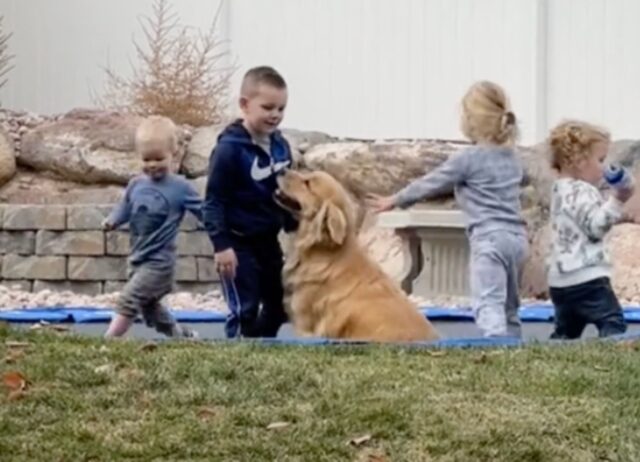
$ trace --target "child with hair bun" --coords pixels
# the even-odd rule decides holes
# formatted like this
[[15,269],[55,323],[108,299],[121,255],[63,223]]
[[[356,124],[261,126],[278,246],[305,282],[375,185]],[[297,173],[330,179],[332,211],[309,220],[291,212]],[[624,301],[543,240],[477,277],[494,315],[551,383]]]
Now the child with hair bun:
[[492,82],[480,81],[471,86],[462,100],[461,130],[474,145],[449,158],[439,167],[413,182],[396,194],[386,197],[370,195],[370,204],[378,213],[397,207],[405,208],[418,201],[435,197],[454,188],[456,198],[467,219],[467,232],[470,243],[470,281],[475,321],[485,336],[522,336],[518,314],[520,302],[518,293],[521,271],[528,249],[525,223],[520,214],[520,186],[523,180],[523,169],[514,148],[518,133],[516,117],[512,111],[506,94],[500,86]]

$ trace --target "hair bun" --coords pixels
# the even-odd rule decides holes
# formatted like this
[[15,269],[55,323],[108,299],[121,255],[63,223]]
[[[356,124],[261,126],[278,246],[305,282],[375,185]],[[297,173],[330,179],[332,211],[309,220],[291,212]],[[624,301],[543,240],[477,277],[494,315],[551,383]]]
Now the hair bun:
[[515,125],[516,121],[516,117],[514,113],[511,111],[507,111],[503,114],[502,121],[503,126],[510,126]]

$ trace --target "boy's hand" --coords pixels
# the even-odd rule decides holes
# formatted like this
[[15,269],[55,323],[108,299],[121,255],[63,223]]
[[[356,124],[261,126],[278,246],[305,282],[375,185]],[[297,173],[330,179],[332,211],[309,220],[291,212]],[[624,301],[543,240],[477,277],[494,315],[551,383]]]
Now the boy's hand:
[[634,193],[635,188],[636,187],[633,186],[626,188],[615,189],[613,193],[618,200],[623,203],[627,202],[633,195]]
[[369,207],[372,208],[375,213],[379,213],[391,210],[395,207],[395,196],[382,196],[374,194],[367,195],[366,202]]
[[115,229],[115,227],[113,223],[112,223],[107,219],[106,219],[102,221],[102,228],[107,231],[111,231],[111,230]]
[[231,247],[221,252],[216,253],[214,254],[216,267],[220,275],[228,279],[235,279],[236,271],[238,264],[237,258],[235,252]]

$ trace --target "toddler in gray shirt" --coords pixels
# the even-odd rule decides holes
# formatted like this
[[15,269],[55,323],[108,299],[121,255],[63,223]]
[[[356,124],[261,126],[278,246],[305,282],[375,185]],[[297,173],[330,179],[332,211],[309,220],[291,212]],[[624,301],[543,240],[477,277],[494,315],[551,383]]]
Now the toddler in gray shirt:
[[378,213],[396,207],[405,208],[418,201],[439,196],[453,189],[459,206],[465,214],[471,254],[470,263],[470,280],[472,303],[476,323],[485,336],[521,336],[518,312],[520,302],[518,292],[521,272],[528,250],[528,243],[525,224],[520,212],[520,186],[523,180],[523,169],[513,146],[517,133],[516,117],[509,107],[508,99],[502,88],[491,82],[482,81],[473,85],[463,99],[462,132],[475,144],[452,156],[436,169],[413,182],[396,194],[388,197],[370,196],[370,203]]

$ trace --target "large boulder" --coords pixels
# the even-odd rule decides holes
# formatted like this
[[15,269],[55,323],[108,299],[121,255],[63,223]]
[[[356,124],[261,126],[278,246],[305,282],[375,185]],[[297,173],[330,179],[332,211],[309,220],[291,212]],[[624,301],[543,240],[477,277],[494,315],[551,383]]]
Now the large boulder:
[[210,156],[213,149],[216,145],[218,136],[225,127],[222,125],[214,125],[196,128],[193,132],[191,140],[187,146],[186,153],[181,166],[181,171],[187,178],[196,178],[207,174]]
[[551,240],[551,229],[549,223],[545,223],[537,228],[539,229],[529,231],[529,255],[525,264],[522,276],[520,289],[522,298],[531,298],[544,299],[548,298],[547,270],[546,266]]
[[13,142],[9,135],[5,130],[0,128],[0,186],[2,186],[8,182],[16,174],[16,160]]
[[607,239],[607,243],[609,250],[613,267],[612,283],[615,292],[620,299],[626,301],[631,302],[635,305],[640,304],[640,266],[637,259],[640,255],[640,226],[633,224],[623,224],[614,227]]
[[5,108],[0,108],[0,124],[8,134],[13,143],[16,158],[20,156],[21,148],[21,138],[25,133],[43,123],[54,120],[59,116],[37,114],[24,111],[17,111]]
[[[58,120],[43,124],[25,134],[22,140],[22,150],[18,162],[39,171],[52,172],[66,179],[86,183],[126,184],[128,180],[141,171],[141,161],[135,151],[134,142],[135,130],[142,119],[135,115],[109,111],[76,109],[66,114]],[[186,130],[180,129],[180,149],[174,160],[174,169],[181,164],[189,134]]]
[[636,171],[638,159],[640,161],[640,141],[624,139],[611,143],[607,157],[607,163],[616,163]]
[[[303,157],[303,166],[307,168],[327,171],[340,180],[350,192],[359,197],[367,193],[373,193],[386,195],[396,192],[413,180],[423,175],[441,164],[452,154],[466,147],[467,143],[459,142],[421,141],[417,142],[339,142],[320,144],[312,147]],[[548,151],[544,143],[530,148],[523,147],[517,149],[525,170],[525,187],[523,188],[522,201],[524,209],[538,208],[543,212],[548,211],[551,188],[555,175],[549,164]],[[453,205],[452,194],[447,194],[437,200],[428,201],[434,204]]]
[[[313,170],[317,169],[329,172],[341,181],[360,205],[367,192],[386,195],[396,192],[413,180],[436,168],[452,154],[466,147],[468,143],[458,142],[419,141],[417,142],[339,142],[316,145],[303,155],[303,166]],[[532,232],[536,232],[544,222],[548,214],[550,191],[555,175],[549,165],[547,151],[545,145],[539,145],[532,148],[519,148],[518,152],[524,165],[526,181],[521,198],[525,216]],[[428,201],[431,206],[441,208],[456,208],[452,192],[438,198]]]
[[288,128],[282,128],[282,133],[289,143],[292,149],[304,154],[311,148],[316,145],[332,142],[336,140],[335,138],[325,133],[316,131],[307,131]]
[[303,155],[313,147],[319,144],[329,143],[335,141],[336,139],[324,133],[315,131],[305,131],[288,128],[282,130],[282,134],[289,143],[292,153],[293,160],[295,165],[300,165],[303,163],[302,159]]
[[65,180],[50,174],[23,169],[18,169],[16,175],[7,183],[0,188],[0,202],[19,204],[100,204],[117,202],[120,198],[124,189],[122,185],[90,184]]
[[[383,195],[395,193],[411,181],[444,162],[450,154],[457,151],[461,146],[456,144],[425,141],[421,142],[339,142],[320,144],[311,147],[302,157],[301,167],[313,170],[322,170],[331,174],[343,184],[349,193],[356,209],[356,225],[358,230],[362,226],[366,213],[365,198],[367,193],[383,194]],[[431,202],[440,206],[451,208],[456,206],[451,193]]]
[[191,180],[191,182],[194,187],[198,193],[199,193],[200,197],[204,199],[206,191],[207,178],[208,177],[204,176],[203,177],[199,177],[195,179]]
[[[201,127],[195,129],[186,151],[181,167],[181,172],[189,178],[195,178],[206,175],[208,171],[210,156],[217,143],[218,137],[227,125],[221,124]],[[282,134],[289,144],[291,149],[294,164],[300,165],[305,152],[315,145],[330,142],[335,139],[330,136],[320,132],[291,129],[282,129]]]
[[518,149],[525,172],[525,182],[521,194],[521,202],[523,209],[523,217],[527,223],[529,242],[529,255],[525,264],[521,284],[521,295],[525,298],[545,298],[549,295],[546,274],[546,262],[550,241],[550,229],[548,225],[551,192],[552,186],[557,174],[551,167],[548,145],[543,143],[530,147],[522,147]]
[[359,242],[366,250],[369,256],[382,267],[385,273],[397,281],[402,279],[406,261],[401,238],[392,230],[375,226],[376,219],[373,213],[369,212],[365,214],[359,234]]
[[525,175],[522,200],[524,209],[535,206],[540,207],[544,212],[548,211],[550,204],[550,199],[552,186],[557,174],[551,167],[548,145],[544,143],[541,143],[532,147],[519,147],[518,150],[524,169]]
[[[617,163],[630,170],[635,179],[636,185],[640,185],[640,141],[634,140],[620,140],[612,143],[609,150],[606,161],[609,163]],[[640,223],[640,187],[637,186],[638,191],[633,196],[625,205],[625,211],[636,223]],[[605,185],[604,190],[608,189]]]
[[303,155],[303,166],[313,170],[323,170],[335,176],[355,197],[361,197],[367,193],[381,194],[385,195],[395,193],[410,182],[441,164],[453,153],[459,150],[464,144],[449,143],[432,141],[420,142],[340,142],[320,144],[313,147]]

